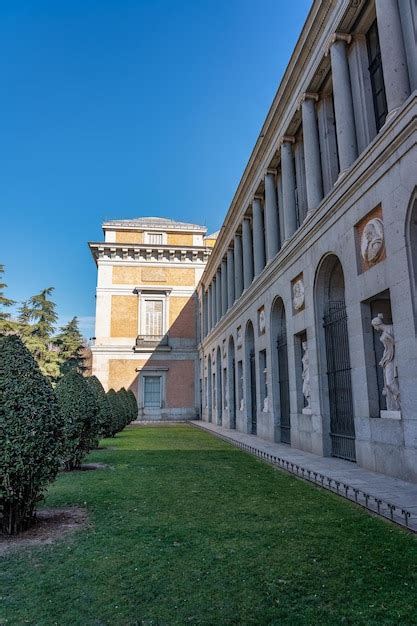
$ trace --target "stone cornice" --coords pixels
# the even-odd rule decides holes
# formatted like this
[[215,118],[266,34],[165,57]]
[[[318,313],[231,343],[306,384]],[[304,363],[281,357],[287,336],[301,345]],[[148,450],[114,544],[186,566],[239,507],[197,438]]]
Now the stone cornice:
[[210,282],[215,267],[224,254],[224,251],[238,226],[278,147],[280,138],[285,134],[298,106],[300,94],[309,90],[310,83],[317,74],[323,59],[323,49],[330,36],[337,30],[347,13],[350,23],[354,21],[356,14],[364,7],[360,0],[345,0],[337,4],[332,0],[314,0],[312,6],[269,111],[224,221],[213,253],[205,271],[207,275],[206,281]]
[[[204,350],[214,341],[218,340],[226,330],[272,282],[276,281],[279,275],[300,257],[335,219],[341,217],[350,207],[349,199],[361,188],[364,192],[372,183],[372,177],[381,168],[402,148],[406,152],[417,144],[417,96],[415,91],[403,106],[402,110],[391,121],[387,123],[373,141],[362,153],[345,175],[333,188],[317,209],[301,226],[287,243],[235,303],[232,307],[203,341],[201,345]],[[406,141],[414,135],[414,142],[407,146]]]
[[131,244],[108,242],[89,242],[89,248],[97,264],[98,260],[114,260],[119,261],[124,260],[155,263],[160,262],[168,262],[190,264],[206,264],[212,252],[212,248],[192,246],[154,245],[146,244]]

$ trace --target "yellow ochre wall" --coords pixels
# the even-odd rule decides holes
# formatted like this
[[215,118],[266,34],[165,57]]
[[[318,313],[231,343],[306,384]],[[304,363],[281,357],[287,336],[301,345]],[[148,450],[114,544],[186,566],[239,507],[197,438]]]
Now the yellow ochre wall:
[[138,244],[143,242],[143,233],[136,231],[116,231],[116,243],[123,243]]
[[193,236],[194,235],[190,234],[167,233],[167,244],[175,246],[193,246]]
[[112,295],[111,302],[111,324],[110,333],[111,337],[136,337],[138,333],[138,297],[135,295]]
[[112,284],[129,284],[134,285],[150,283],[159,284],[165,284],[175,286],[196,286],[195,268],[178,268],[156,267],[113,266],[112,271]]

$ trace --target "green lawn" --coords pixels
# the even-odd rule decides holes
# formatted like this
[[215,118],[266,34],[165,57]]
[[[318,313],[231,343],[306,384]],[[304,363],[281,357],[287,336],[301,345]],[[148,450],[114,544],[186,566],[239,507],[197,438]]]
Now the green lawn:
[[109,463],[109,469],[62,474],[50,490],[46,505],[60,507],[74,504],[88,508],[91,526],[51,545],[15,551],[0,563],[2,604],[0,623],[67,626],[205,624],[210,625],[233,624],[317,624],[417,624],[417,539],[382,520],[367,515],[353,505],[279,471],[201,431],[188,426],[130,428],[103,444],[117,447],[92,453],[88,460]]

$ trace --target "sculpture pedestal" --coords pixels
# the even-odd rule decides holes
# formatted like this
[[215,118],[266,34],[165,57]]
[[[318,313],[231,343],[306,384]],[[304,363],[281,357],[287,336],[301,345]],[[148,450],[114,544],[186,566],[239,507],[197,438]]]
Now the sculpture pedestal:
[[401,419],[401,413],[400,411],[386,410],[381,410],[380,412],[380,416],[381,418],[390,419],[394,419],[398,420]]
[[302,409],[302,413],[305,415],[311,415],[312,413],[312,409],[309,407],[305,407]]

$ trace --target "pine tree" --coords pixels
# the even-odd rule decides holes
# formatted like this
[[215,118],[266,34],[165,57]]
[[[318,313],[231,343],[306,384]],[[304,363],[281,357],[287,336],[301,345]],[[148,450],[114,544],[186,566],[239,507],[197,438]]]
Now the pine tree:
[[76,369],[78,372],[83,373],[85,369],[84,362],[84,341],[81,333],[79,329],[78,321],[77,317],[73,317],[69,322],[60,328],[60,332],[55,338],[54,343],[58,349],[59,353],[59,358],[61,362],[60,366],[60,370],[63,375],[71,369]]
[[57,319],[56,304],[49,298],[55,289],[50,287],[33,296],[26,302],[24,302],[19,310],[19,328],[22,339],[35,358],[42,372],[51,379],[56,379],[59,374],[59,359],[58,352],[53,343],[53,335]]
[[3,282],[4,266],[3,264],[0,264],[0,333],[5,333],[10,332],[15,330],[16,324],[10,319],[11,317],[10,313],[6,309],[12,306],[16,303],[4,295],[4,291],[7,287],[7,284]]

